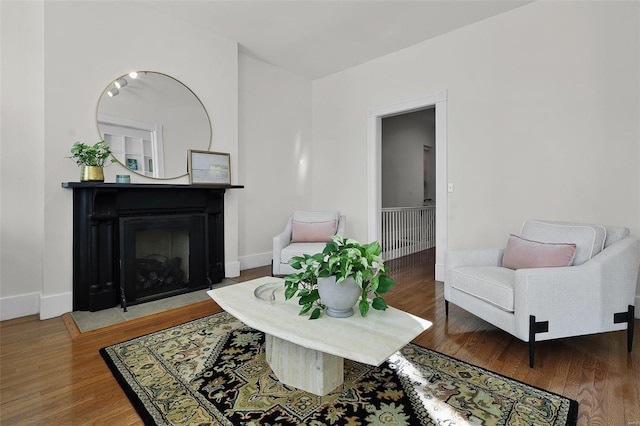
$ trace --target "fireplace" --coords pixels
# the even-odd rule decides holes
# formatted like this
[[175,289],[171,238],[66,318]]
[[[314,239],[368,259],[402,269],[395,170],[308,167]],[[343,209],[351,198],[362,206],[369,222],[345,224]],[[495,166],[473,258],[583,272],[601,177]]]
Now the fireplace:
[[209,287],[224,278],[224,195],[226,189],[243,187],[238,186],[85,183],[68,182],[61,186],[73,189],[73,309],[95,311],[119,305],[123,307]]

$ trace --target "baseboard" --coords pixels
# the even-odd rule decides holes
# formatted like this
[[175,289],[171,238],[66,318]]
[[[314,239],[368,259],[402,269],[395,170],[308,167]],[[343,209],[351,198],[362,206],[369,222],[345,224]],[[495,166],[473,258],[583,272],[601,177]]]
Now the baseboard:
[[73,311],[73,296],[72,292],[68,292],[49,296],[41,296],[40,301],[40,319],[42,320],[60,316],[66,313]]
[[239,257],[240,266],[240,270],[243,270],[270,265],[272,260],[272,252],[265,252],[257,254]]
[[0,321],[8,320],[21,317],[38,314],[40,311],[40,293],[30,293],[21,295],[0,298]]
[[225,265],[225,277],[227,278],[231,278],[238,277],[240,274],[240,262],[236,261],[232,262],[226,262]]

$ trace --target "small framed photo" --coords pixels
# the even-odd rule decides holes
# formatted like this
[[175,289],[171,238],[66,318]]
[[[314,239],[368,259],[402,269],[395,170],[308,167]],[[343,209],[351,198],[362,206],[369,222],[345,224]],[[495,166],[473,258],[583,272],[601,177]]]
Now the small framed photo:
[[230,160],[230,154],[226,153],[215,152],[195,150],[188,150],[188,165],[189,179],[191,184],[202,184],[227,185],[231,185]]

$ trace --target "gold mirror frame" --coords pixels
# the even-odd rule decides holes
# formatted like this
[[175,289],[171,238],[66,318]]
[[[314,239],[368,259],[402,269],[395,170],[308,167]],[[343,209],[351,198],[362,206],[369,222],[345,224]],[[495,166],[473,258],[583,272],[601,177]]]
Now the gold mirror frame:
[[[163,73],[152,71],[137,71],[137,78],[132,78],[130,73],[119,76],[109,83],[102,92],[96,105],[96,123],[99,136],[102,140],[105,133],[111,124],[104,121],[116,120],[125,128],[129,128],[129,123],[144,123],[146,131],[154,127],[159,133],[160,160],[162,160],[161,169],[170,161],[168,170],[184,168],[184,172],[179,172],[170,176],[164,171],[162,176],[154,176],[153,167],[150,173],[149,168],[154,166],[151,157],[144,157],[146,151],[141,153],[135,163],[127,165],[128,159],[124,147],[122,152],[112,147],[112,155],[127,171],[153,179],[164,180],[180,178],[188,175],[187,164],[187,152],[191,149],[201,149],[210,150],[212,143],[212,129],[211,120],[207,110],[202,102],[190,88],[175,78]],[[185,106],[177,106],[175,102],[157,102],[160,97],[166,94],[164,90],[162,94],[156,93],[160,85],[150,86],[157,79],[167,85],[167,91],[177,92],[176,96],[184,97]],[[167,126],[166,122],[175,117],[177,124],[180,117],[180,113],[187,113],[188,120],[198,120],[195,125],[183,117],[178,124]],[[150,112],[159,105],[168,105],[157,114],[165,117],[166,121],[157,117],[149,117]],[[203,140],[196,140],[187,133],[200,131]],[[151,152],[157,153],[157,141],[153,140]],[[107,92],[117,88],[116,96],[109,96]],[[118,108],[116,102],[125,102],[125,107]],[[145,167],[138,167],[140,161],[144,162]],[[120,80],[121,87],[114,86]],[[192,115],[188,113],[188,109],[193,109]],[[208,138],[204,137],[205,130],[208,134]],[[156,174],[159,169],[155,163]],[[147,102],[148,108],[142,107]],[[131,169],[135,165],[137,169]],[[122,84],[123,79],[127,82]]]

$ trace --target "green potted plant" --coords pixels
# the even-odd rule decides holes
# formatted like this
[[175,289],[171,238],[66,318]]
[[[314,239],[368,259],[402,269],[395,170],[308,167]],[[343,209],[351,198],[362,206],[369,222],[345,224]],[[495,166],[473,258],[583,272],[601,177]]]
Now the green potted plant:
[[[340,236],[333,236],[332,241],[327,243],[322,253],[311,255],[295,256],[288,263],[299,272],[285,276],[285,299],[290,299],[297,295],[301,306],[300,315],[311,312],[310,319],[319,318],[324,309],[329,316],[346,317],[353,314],[353,307],[359,298],[358,308],[361,315],[366,316],[371,306],[377,310],[386,310],[388,306],[381,295],[389,291],[396,282],[387,273],[381,256],[381,247],[378,242],[362,244],[352,239],[346,239]],[[330,294],[336,291],[344,291],[352,295]],[[344,306],[332,306],[336,301]],[[355,298],[350,299],[355,293]],[[374,296],[370,301],[369,296]]]
[[[104,181],[104,177],[103,168],[111,153],[110,147],[102,140],[93,145],[89,145],[78,141],[74,143],[70,151],[72,155],[69,158],[73,159],[77,165],[81,166],[81,181]],[[112,157],[110,162],[117,162]]]

